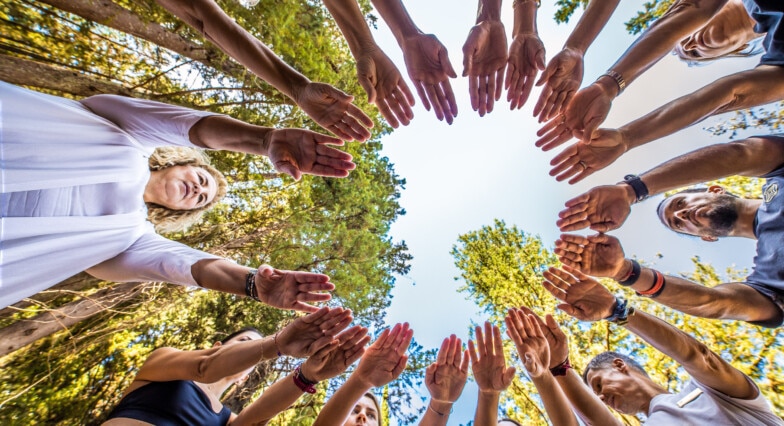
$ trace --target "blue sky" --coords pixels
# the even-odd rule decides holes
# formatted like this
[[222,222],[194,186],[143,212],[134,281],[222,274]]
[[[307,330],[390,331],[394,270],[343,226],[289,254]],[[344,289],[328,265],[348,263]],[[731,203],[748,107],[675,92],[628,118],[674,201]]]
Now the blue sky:
[[[438,348],[442,339],[453,332],[465,340],[472,322],[482,322],[485,316],[477,306],[455,291],[462,284],[453,279],[459,274],[449,253],[458,235],[491,223],[495,217],[541,237],[550,247],[559,234],[554,222],[565,201],[597,185],[615,183],[628,173],[641,173],[670,158],[708,144],[727,141],[727,137],[715,137],[703,129],[722,120],[719,116],[626,154],[611,166],[575,186],[557,182],[547,174],[553,152],[544,153],[533,146],[538,125],[531,112],[540,91],[536,89],[523,109],[511,112],[503,99],[492,113],[480,118],[470,107],[467,80],[460,78],[452,81],[460,112],[451,126],[439,121],[417,101],[414,122],[383,138],[384,153],[394,163],[397,173],[408,181],[400,202],[408,213],[393,224],[392,235],[396,240],[405,240],[414,258],[410,274],[398,278],[388,316],[389,324],[408,320],[415,332],[415,338],[427,348]],[[753,240],[728,240],[710,244],[678,236],[663,229],[653,213],[660,196],[635,206],[625,226],[613,233],[620,239],[628,255],[655,262],[660,270],[672,273],[692,271],[691,256],[698,255],[721,271],[730,266],[749,268],[754,254]],[[617,127],[726,74],[753,67],[759,59],[729,59],[708,66],[691,68],[669,56],[637,80],[615,101],[609,117],[602,127]],[[475,18],[477,0],[406,1],[406,7],[422,31],[435,34],[448,49],[453,67],[462,74],[462,46]],[[622,24],[642,8],[643,1],[622,1],[618,11],[587,53],[584,84],[588,84],[612,65],[633,40]],[[578,11],[567,26],[554,24],[555,2],[545,1],[539,11],[539,33],[546,46],[548,60],[559,51],[582,11]],[[473,418],[476,398],[476,387],[470,381],[450,418],[450,425],[465,424]],[[407,76],[399,47],[381,19],[373,37]],[[508,35],[512,29],[512,1],[504,1],[502,18]]]

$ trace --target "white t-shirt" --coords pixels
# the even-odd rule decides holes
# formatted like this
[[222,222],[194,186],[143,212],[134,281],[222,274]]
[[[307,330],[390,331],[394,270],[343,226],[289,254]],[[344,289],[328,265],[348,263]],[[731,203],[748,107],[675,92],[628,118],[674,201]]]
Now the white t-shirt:
[[[730,397],[692,379],[685,386],[681,392],[674,394],[663,394],[655,396],[650,404],[648,418],[644,425],[679,426],[683,425],[706,426],[721,426],[784,425],[784,421],[773,413],[766,399],[759,393],[756,398],[748,400]],[[749,379],[750,383],[757,388],[755,384]]]

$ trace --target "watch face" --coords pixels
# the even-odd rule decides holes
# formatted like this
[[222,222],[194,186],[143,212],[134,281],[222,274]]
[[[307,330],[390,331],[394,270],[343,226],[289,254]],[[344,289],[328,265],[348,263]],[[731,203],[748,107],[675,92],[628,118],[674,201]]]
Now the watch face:
[[624,180],[627,181],[632,180],[638,178],[638,176],[631,174],[627,174],[629,175],[624,176]]

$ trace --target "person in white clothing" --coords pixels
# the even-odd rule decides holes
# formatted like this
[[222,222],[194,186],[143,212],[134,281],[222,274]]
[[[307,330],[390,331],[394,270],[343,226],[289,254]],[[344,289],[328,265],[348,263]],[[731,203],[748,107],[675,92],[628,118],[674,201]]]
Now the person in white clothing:
[[[156,234],[152,220],[161,229],[170,230],[199,216],[188,213],[209,207],[225,192],[223,178],[198,155],[181,155],[193,148],[220,149],[268,156],[276,169],[299,179],[303,173],[344,178],[354,167],[351,156],[328,145],[342,145],[342,140],[301,129],[273,129],[252,125],[224,116],[155,102],[110,95],[93,96],[80,102],[30,91],[0,81],[0,275],[0,307],[7,306],[47,288],[83,270],[98,278],[116,281],[162,281],[251,296],[274,307],[312,312],[317,309],[307,303],[328,300],[331,296],[320,292],[335,289],[326,275],[280,270],[265,265],[255,270],[166,239]],[[177,146],[153,155],[156,148],[169,145]]]

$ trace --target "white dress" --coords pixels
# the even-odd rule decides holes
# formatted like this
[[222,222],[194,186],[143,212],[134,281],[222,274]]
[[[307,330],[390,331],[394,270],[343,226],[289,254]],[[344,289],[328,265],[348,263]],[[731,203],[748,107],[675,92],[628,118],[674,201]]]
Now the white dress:
[[169,240],[156,234],[147,216],[142,194],[149,177],[148,158],[156,146],[173,145],[193,147],[188,136],[189,128],[202,118],[213,114],[155,102],[108,95],[95,96],[79,102],[36,92],[0,82],[0,238],[0,307],[4,307],[47,288],[83,270],[101,279],[117,281],[163,281],[186,285],[196,285],[189,268],[198,260],[217,257]]

